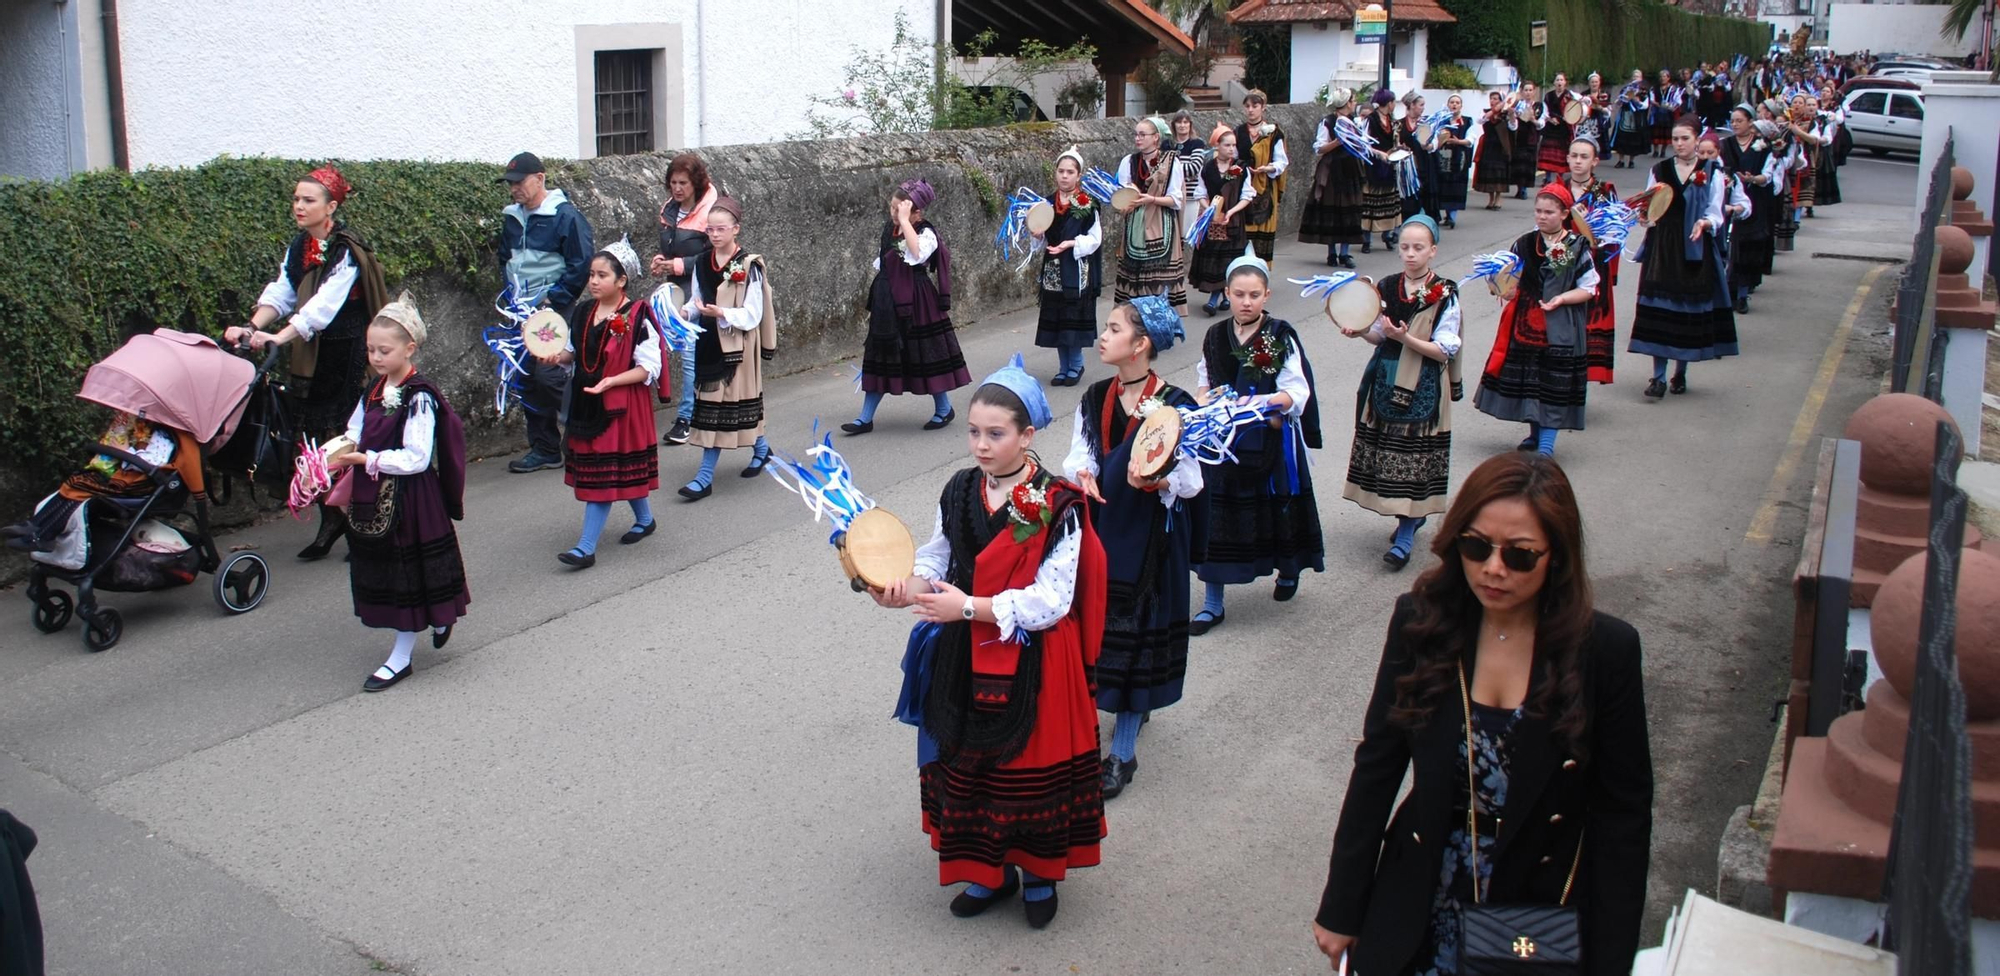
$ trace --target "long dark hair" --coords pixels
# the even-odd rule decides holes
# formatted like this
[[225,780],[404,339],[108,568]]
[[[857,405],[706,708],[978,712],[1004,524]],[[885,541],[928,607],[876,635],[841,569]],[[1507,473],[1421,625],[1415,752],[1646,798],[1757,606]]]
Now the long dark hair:
[[1594,621],[1594,599],[1585,564],[1584,540],[1579,510],[1568,477],[1552,459],[1533,452],[1511,452],[1489,459],[1474,470],[1455,497],[1431,546],[1441,562],[1418,577],[1411,591],[1413,611],[1402,628],[1401,639],[1414,656],[1414,668],[1396,681],[1397,698],[1389,719],[1406,730],[1425,726],[1445,696],[1456,692],[1457,666],[1471,656],[1483,611],[1469,583],[1455,545],[1488,503],[1517,498],[1531,507],[1549,541],[1547,575],[1537,599],[1536,662],[1544,677],[1526,704],[1530,716],[1552,720],[1554,731],[1574,757],[1587,760],[1587,718],[1583,706],[1583,646]]

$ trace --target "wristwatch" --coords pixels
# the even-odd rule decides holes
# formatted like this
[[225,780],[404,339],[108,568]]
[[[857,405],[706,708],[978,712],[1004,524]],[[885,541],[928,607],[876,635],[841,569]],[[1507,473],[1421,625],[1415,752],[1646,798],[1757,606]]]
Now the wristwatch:
[[974,600],[969,594],[961,612],[962,618],[967,621],[971,621],[975,619],[976,614]]

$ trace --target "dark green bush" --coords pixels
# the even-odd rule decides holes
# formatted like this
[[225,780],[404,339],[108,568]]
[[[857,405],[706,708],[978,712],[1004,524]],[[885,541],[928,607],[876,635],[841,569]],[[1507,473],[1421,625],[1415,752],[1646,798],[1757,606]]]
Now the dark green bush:
[[[1598,0],[1440,0],[1458,21],[1434,28],[1430,50],[1432,65],[1452,60],[1500,57],[1514,61],[1529,79],[1544,82],[1564,71],[1578,87],[1593,69],[1604,76],[1607,86],[1615,89],[1634,67],[1645,70],[1649,77],[1665,66],[1677,69],[1742,54],[1755,60],[1769,48],[1770,25],[1738,18],[1698,15],[1651,0],[1629,0],[1609,5]],[[1530,24],[1536,20],[1548,21],[1548,45],[1543,48],[1529,48]]]
[[1474,73],[1471,69],[1453,62],[1433,62],[1429,67],[1424,83],[1424,88],[1448,90],[1464,90],[1481,88]]
[[[32,476],[49,477],[76,466],[78,448],[96,434],[100,416],[75,396],[85,370],[133,333],[161,326],[211,334],[246,320],[296,228],[289,215],[292,187],[316,164],[269,158],[222,158],[195,168],[86,173],[60,182],[0,182],[0,345],[9,351],[0,358],[0,452]],[[341,207],[340,216],[373,247],[392,286],[418,272],[448,272],[497,292],[498,277],[490,257],[506,192],[494,182],[499,167],[474,163],[362,162],[340,165],[357,192]],[[567,171],[556,165],[551,180],[560,186]]]

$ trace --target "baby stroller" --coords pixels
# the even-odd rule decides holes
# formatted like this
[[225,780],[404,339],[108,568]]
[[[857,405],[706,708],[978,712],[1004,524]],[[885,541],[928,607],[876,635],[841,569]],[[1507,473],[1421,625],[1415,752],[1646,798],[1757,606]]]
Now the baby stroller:
[[[35,519],[8,530],[10,546],[31,550],[33,560],[26,590],[35,627],[46,634],[64,629],[73,613],[81,619],[83,642],[90,651],[108,650],[122,637],[122,619],[117,609],[98,605],[97,592],[145,592],[187,585],[204,572],[214,575],[213,598],[227,615],[246,613],[259,607],[268,589],[269,566],[259,554],[246,551],[222,556],[213,540],[202,460],[230,439],[263,372],[204,336],[165,329],[137,336],[88,371],[78,397],[128,414],[133,428],[152,432],[147,444],[97,445],[93,465],[116,472],[115,479],[74,477],[39,506]],[[52,578],[75,587],[76,599],[49,585]]]

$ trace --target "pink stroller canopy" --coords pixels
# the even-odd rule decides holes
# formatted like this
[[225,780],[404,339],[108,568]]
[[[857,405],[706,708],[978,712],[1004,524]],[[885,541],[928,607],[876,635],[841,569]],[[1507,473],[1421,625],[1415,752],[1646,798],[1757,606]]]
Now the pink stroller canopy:
[[245,359],[232,355],[206,336],[160,328],[152,333],[135,336],[122,347],[89,369],[78,393],[80,398],[135,415],[147,421],[184,431],[206,445],[232,435],[247,403],[246,394],[256,375],[256,367]]

